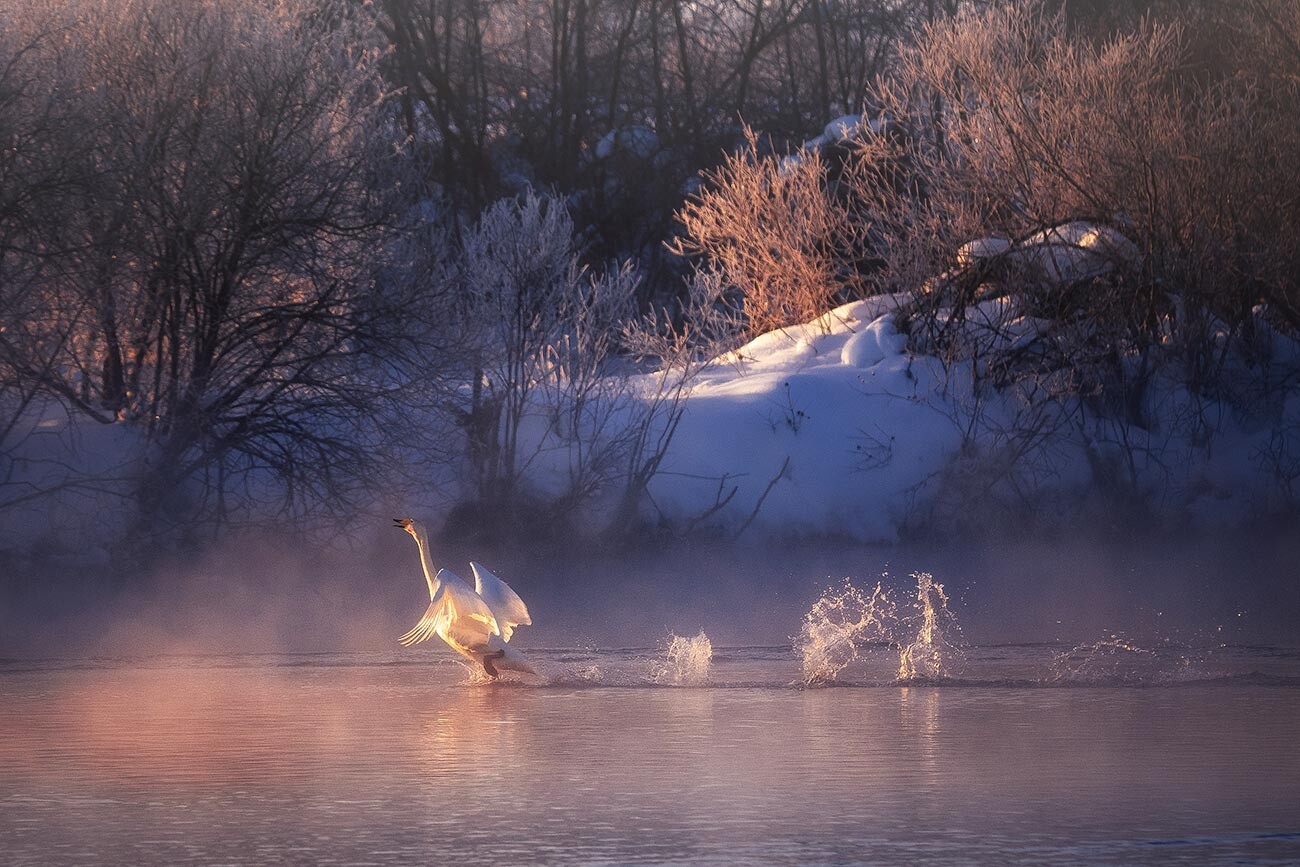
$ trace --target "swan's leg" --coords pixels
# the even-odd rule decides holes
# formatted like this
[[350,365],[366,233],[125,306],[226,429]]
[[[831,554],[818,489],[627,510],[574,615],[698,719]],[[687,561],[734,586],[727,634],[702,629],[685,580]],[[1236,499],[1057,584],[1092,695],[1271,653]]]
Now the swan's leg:
[[489,676],[495,679],[500,677],[499,672],[491,660],[504,658],[506,654],[504,650],[493,653],[483,655],[482,662],[484,669]]

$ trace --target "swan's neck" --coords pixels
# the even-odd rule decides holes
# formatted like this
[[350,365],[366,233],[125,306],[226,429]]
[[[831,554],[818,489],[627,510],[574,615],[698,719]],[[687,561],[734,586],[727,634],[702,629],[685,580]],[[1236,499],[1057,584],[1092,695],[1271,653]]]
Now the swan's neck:
[[435,596],[439,582],[436,577],[437,571],[432,563],[427,536],[422,530],[415,538],[419,549],[422,566],[428,586],[431,600]]

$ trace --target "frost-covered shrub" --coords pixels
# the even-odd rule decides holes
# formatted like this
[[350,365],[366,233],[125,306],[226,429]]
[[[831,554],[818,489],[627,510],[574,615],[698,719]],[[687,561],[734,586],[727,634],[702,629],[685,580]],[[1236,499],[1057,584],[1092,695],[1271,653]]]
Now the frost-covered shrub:
[[648,483],[658,471],[681,417],[693,378],[720,346],[733,340],[737,323],[720,301],[721,284],[706,277],[693,281],[675,317],[658,308],[638,310],[636,299],[640,276],[629,264],[596,273],[582,266],[572,220],[562,200],[528,192],[518,199],[500,200],[466,231],[448,277],[458,287],[445,311],[449,331],[458,337],[449,403],[464,432],[469,480],[452,523],[465,530],[510,535],[554,532],[571,521],[582,520],[586,528],[618,535],[636,525]]
[[[512,507],[524,493],[528,470],[556,436],[578,448],[598,449],[616,395],[608,394],[620,326],[633,312],[636,278],[630,271],[615,269],[604,275],[591,275],[579,264],[572,221],[562,202],[529,192],[520,200],[504,199],[489,208],[475,225],[465,231],[455,278],[461,290],[452,313],[464,343],[465,378],[471,389],[462,413],[477,502],[497,508]],[[589,453],[574,466],[573,486],[580,492],[595,483],[586,476],[602,472],[605,457]]]
[[737,289],[751,336],[816,318],[857,282],[852,266],[863,235],[847,205],[827,190],[827,168],[818,152],[810,151],[784,159],[761,153],[755,133],[748,131],[746,148],[728,155],[717,170],[708,174],[707,187],[678,213],[685,234],[674,242],[678,253],[701,257],[704,264]]
[[[1275,424],[1300,375],[1288,340],[1300,333],[1296,298],[1300,278],[1300,176],[1293,155],[1300,152],[1300,17],[1293,4],[1268,0],[1248,6],[1191,6],[1105,37],[1079,31],[1041,4],[1001,5],[927,25],[872,94],[879,129],[906,129],[905,136],[865,133],[841,183],[851,187],[880,255],[880,268],[866,276],[877,291],[911,293],[911,304],[898,314],[916,350],[942,358],[963,404],[955,409],[969,461],[955,465],[946,482],[956,509],[973,500],[1032,509],[1033,494],[1074,475],[1059,448],[1066,441],[1088,454],[1091,491],[1116,515],[1115,505],[1194,500],[1196,481],[1186,470],[1207,455],[1220,432]],[[1287,452],[1280,446],[1258,457],[1284,466]]]
[[[882,290],[915,292],[912,330],[921,347],[953,359],[978,355],[998,382],[1066,373],[1066,391],[1094,397],[1139,425],[1148,423],[1140,397],[1156,367],[1174,361],[1191,387],[1204,393],[1232,387],[1224,376],[1228,345],[1248,354],[1259,304],[1268,316],[1300,329],[1295,300],[1300,276],[1300,173],[1292,156],[1300,150],[1300,58],[1283,51],[1300,31],[1294,14],[1269,21],[1244,13],[1230,17],[1218,34],[1234,46],[1232,65],[1199,68],[1187,51],[1205,22],[1189,12],[1182,23],[1149,24],[1097,43],[1076,37],[1061,18],[1034,5],[997,7],[929,25],[900,56],[896,72],[873,94],[884,115],[909,126],[909,137],[867,136],[851,180],[888,252],[876,280]],[[972,338],[971,320],[987,319],[992,299],[1000,299],[998,326],[1034,324],[1032,340],[1007,332],[994,341]],[[875,168],[884,164],[907,166],[913,181],[903,184]],[[1287,4],[1264,4],[1280,13]]]

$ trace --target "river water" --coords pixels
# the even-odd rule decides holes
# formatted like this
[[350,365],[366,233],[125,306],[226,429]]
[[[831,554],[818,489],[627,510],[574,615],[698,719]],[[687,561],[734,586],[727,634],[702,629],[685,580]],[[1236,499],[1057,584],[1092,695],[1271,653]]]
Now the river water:
[[7,864],[693,864],[746,865],[1043,863],[1064,864],[1300,863],[1300,651],[1279,647],[1127,648],[1109,644],[1074,649],[1050,644],[965,647],[959,673],[936,682],[896,682],[897,648],[867,646],[830,687],[804,687],[800,656],[789,646],[704,648],[687,641],[677,647],[530,650],[544,677],[527,684],[478,684],[440,647],[419,652],[131,657],[0,662],[0,860]]

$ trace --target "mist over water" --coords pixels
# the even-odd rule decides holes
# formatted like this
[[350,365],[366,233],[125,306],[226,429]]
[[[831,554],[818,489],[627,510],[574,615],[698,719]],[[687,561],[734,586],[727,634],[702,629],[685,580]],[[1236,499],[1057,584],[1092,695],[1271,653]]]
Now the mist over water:
[[[436,563],[464,574],[472,557],[502,576],[527,601],[535,623],[513,639],[522,647],[656,648],[665,634],[707,633],[714,646],[801,646],[808,650],[804,680],[831,679],[876,643],[915,648],[916,678],[935,675],[924,658],[925,632],[956,644],[1057,643],[1063,650],[1120,637],[1139,647],[1300,644],[1300,533],[1142,543],[1084,538],[1054,542],[919,544],[882,548],[831,542],[776,543],[757,538],[747,545],[683,543],[659,551],[459,550],[452,544],[435,544]],[[0,657],[396,650],[396,639],[417,620],[429,601],[414,546],[393,530],[360,533],[349,549],[319,550],[286,536],[240,539],[127,575],[110,566],[11,564],[0,570]],[[932,574],[947,598],[929,602],[939,631],[928,630],[912,571]],[[439,651],[422,647],[407,654],[414,661]],[[948,628],[948,617],[961,621],[961,637]]]
[[[435,542],[435,564],[464,572],[471,556],[497,572],[527,600],[535,625],[520,629],[511,643],[541,663],[545,682],[580,686],[875,685],[910,683],[1047,685],[1163,684],[1246,677],[1255,669],[1239,659],[1239,648],[1300,646],[1300,583],[1294,574],[1300,547],[1289,535],[1137,546],[1082,540],[1052,544],[905,545],[887,549],[824,542],[736,545],[683,544],[658,552],[587,552],[581,559],[557,550],[470,551]],[[351,551],[294,548],[291,539],[259,537],[226,544],[113,584],[107,571],[35,566],[0,583],[0,659],[35,660],[230,658],[240,654],[271,654],[261,659],[344,652],[401,665],[457,665],[453,654],[435,643],[407,650],[396,642],[427,607],[427,591],[413,545],[396,531],[360,537]],[[1037,649],[1022,654],[997,650],[1007,644]]]
[[96,574],[34,570],[7,581],[0,619],[0,833],[7,863],[253,864],[490,862],[832,865],[872,859],[898,863],[1195,864],[1227,860],[1300,861],[1300,750],[1293,721],[1300,715],[1300,648],[1292,540],[1129,549],[1091,544],[867,547],[827,544],[677,547],[667,551],[575,558],[542,551],[461,551],[436,545],[436,563],[462,572],[470,556],[494,570],[527,600],[534,623],[514,636],[541,676],[486,685],[444,647],[396,644],[429,602],[413,546],[394,532],[365,540],[350,554],[300,550],[282,540],[243,541],[162,568],[110,593]]

